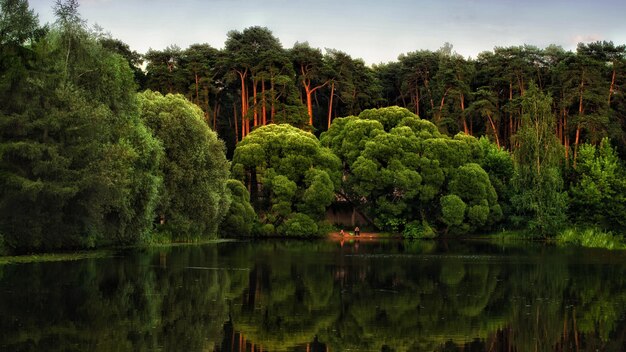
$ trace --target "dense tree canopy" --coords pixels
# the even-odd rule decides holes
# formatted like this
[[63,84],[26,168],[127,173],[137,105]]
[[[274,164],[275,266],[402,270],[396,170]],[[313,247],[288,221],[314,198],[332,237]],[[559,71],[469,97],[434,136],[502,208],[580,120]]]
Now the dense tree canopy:
[[157,92],[147,91],[138,95],[142,119],[155,136],[164,145],[165,157],[161,165],[164,183],[164,190],[157,211],[161,223],[174,238],[186,239],[210,236],[215,236],[219,224],[228,209],[229,201],[226,191],[226,183],[229,173],[229,164],[225,156],[223,143],[218,139],[216,134],[204,123],[202,111],[180,95],[162,95]]
[[30,19],[19,22],[26,27],[3,26],[14,41],[2,44],[2,62],[11,62],[3,79],[0,107],[0,233],[4,234],[6,246],[16,249],[48,249],[66,247],[89,247],[109,243],[134,243],[151,229],[152,215],[161,181],[156,172],[162,153],[161,146],[141,124],[138,117],[132,72],[123,58],[105,49],[86,31],[71,2],[57,5],[58,21],[46,35],[35,41],[23,33],[35,33],[38,29],[21,1],[2,1],[3,20],[15,18]]
[[[459,56],[447,42],[437,51],[419,50],[400,55],[397,61],[373,66],[336,49],[321,50],[303,42],[286,49],[268,28],[256,26],[229,32],[223,50],[199,43],[183,49],[174,45],[142,55],[98,29],[91,31],[80,17],[77,0],[56,1],[55,23],[41,27],[26,0],[0,0],[0,211],[0,244],[13,249],[84,247],[149,240],[155,223],[175,240],[215,235],[223,218],[227,219],[221,229],[231,232],[306,235],[318,232],[328,206],[334,202],[348,202],[360,210],[375,227],[423,237],[491,230],[500,220],[550,236],[569,222],[606,228],[623,225],[622,173],[626,144],[626,46],[605,42],[579,44],[574,53],[553,45],[542,49],[532,46],[498,47],[471,60]],[[233,159],[232,171],[241,184],[229,179],[227,155]],[[592,221],[585,221],[583,209],[593,211]],[[250,201],[258,213],[259,227],[250,209]]]
[[418,117],[406,109],[395,107],[365,110],[358,117],[352,116],[335,120],[328,131],[322,134],[321,141],[342,159],[344,179],[340,193],[355,206],[362,208],[378,228],[409,233],[419,236],[433,236],[432,227],[444,232],[450,231],[464,233],[487,227],[501,219],[502,211],[497,201],[497,194],[488,175],[478,163],[483,162],[485,152],[477,139],[467,136],[447,137],[441,134],[435,125]]
[[234,154],[232,167],[234,176],[244,182],[251,189],[252,201],[260,215],[262,224],[270,225],[262,227],[267,234],[277,233],[285,235],[300,236],[316,235],[318,231],[317,222],[324,218],[325,210],[335,200],[335,190],[340,181],[339,159],[328,149],[322,147],[314,135],[286,124],[264,126],[255,130],[238,144]]

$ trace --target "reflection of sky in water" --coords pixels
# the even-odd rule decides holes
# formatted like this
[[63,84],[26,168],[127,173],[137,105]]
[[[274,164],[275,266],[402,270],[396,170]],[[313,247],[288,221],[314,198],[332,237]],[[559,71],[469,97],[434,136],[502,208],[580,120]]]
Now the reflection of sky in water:
[[270,351],[415,350],[444,351],[462,347],[472,351],[501,350],[555,350],[568,348],[618,350],[626,343],[626,252],[552,247],[541,244],[521,243],[511,245],[470,242],[390,241],[282,241],[230,242],[210,245],[163,248],[125,252],[109,258],[0,266],[0,350],[138,350],[241,351]]

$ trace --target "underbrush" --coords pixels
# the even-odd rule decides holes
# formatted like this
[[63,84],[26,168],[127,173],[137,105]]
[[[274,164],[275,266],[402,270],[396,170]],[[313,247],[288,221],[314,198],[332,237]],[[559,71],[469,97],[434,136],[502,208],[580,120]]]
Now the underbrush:
[[581,229],[577,228],[570,228],[563,231],[556,236],[556,242],[559,244],[571,244],[594,248],[619,249],[626,249],[626,244],[623,235],[614,233],[610,231],[605,231],[598,228],[585,228]]

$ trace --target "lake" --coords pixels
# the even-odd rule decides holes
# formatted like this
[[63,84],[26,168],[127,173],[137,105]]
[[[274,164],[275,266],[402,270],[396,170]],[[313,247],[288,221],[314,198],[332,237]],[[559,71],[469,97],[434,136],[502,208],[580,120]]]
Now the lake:
[[411,241],[391,240],[363,241],[237,241],[209,244],[120,251],[110,257],[61,262],[0,265],[0,351],[409,351],[626,351],[626,252],[564,247],[533,243],[503,244],[475,241]]

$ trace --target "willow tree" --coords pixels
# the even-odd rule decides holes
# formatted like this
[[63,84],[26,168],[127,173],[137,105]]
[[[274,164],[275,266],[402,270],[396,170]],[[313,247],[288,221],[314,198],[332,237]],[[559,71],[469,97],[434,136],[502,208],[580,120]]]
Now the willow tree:
[[536,231],[543,236],[554,235],[565,220],[565,215],[567,195],[563,190],[563,180],[560,169],[563,162],[562,155],[562,147],[555,133],[556,118],[551,109],[552,101],[551,97],[541,92],[536,85],[530,84],[522,100],[522,123],[514,139],[518,146],[514,153],[516,172],[514,183],[517,188],[512,200],[522,221],[527,220],[531,230]]
[[164,184],[164,189],[157,211],[160,221],[159,229],[166,232],[174,239],[190,239],[215,236],[219,224],[228,209],[229,198],[226,189],[229,172],[223,142],[217,138],[217,134],[207,126],[201,109],[190,102],[181,95],[162,95],[157,92],[147,91],[138,95],[142,120],[162,144],[165,150],[165,156],[161,166]]

